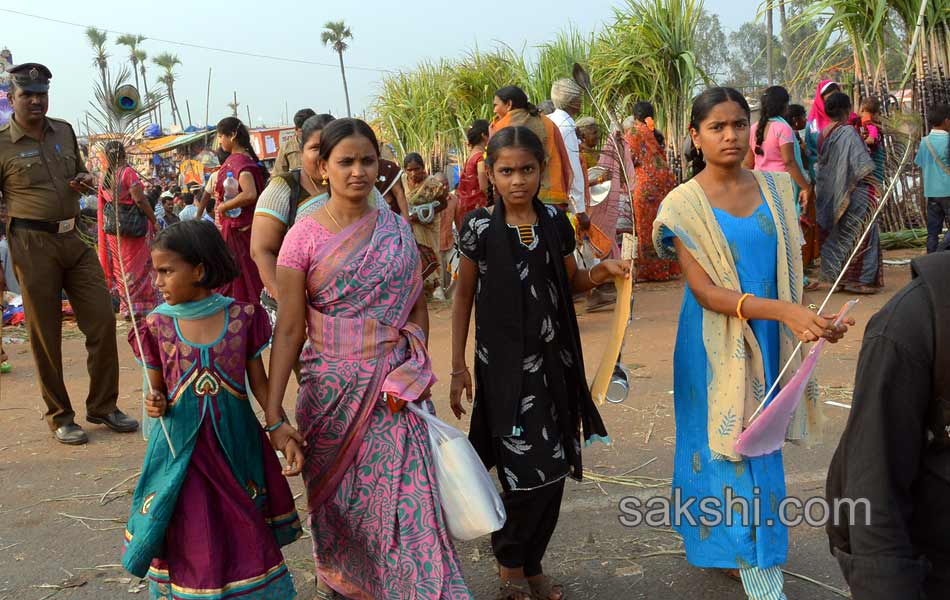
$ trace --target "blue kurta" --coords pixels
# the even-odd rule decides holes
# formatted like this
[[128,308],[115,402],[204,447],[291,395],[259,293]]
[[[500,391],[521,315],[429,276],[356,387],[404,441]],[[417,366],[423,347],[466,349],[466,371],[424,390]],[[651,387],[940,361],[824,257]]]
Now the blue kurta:
[[[674,395],[676,430],[676,445],[673,485],[674,496],[678,493],[683,503],[695,498],[689,511],[696,521],[695,525],[683,519],[673,527],[683,536],[688,562],[695,566],[709,568],[770,567],[783,564],[787,557],[788,537],[787,528],[777,522],[779,504],[785,496],[784,468],[781,451],[737,462],[712,458],[707,436],[707,378],[711,376],[703,341],[703,309],[687,286],[684,293],[674,357]],[[743,292],[763,298],[777,299],[777,232],[765,198],[753,215],[739,219],[718,208],[713,211],[733,254]],[[772,386],[779,369],[779,322],[754,320],[749,322],[761,348],[767,385]],[[698,521],[704,515],[698,503],[705,498],[717,498],[724,509],[715,511],[725,521],[727,513],[733,509],[726,504],[727,492],[731,488],[732,497],[749,500],[748,518],[732,511],[732,525],[705,526]],[[757,525],[753,520],[755,498],[760,516]],[[666,232],[665,242],[672,243],[673,233]]]

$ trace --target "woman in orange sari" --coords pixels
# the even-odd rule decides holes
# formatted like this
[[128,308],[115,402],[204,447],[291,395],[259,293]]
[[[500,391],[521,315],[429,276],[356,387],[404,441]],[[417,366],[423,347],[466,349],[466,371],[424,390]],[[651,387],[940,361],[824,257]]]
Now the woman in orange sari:
[[550,204],[566,211],[568,207],[572,175],[568,153],[558,127],[547,117],[539,113],[536,107],[529,102],[526,93],[517,86],[506,86],[496,92],[493,101],[493,109],[495,116],[490,127],[490,137],[502,129],[512,126],[525,126],[538,136],[545,148],[546,160],[538,197],[544,204]]
[[680,265],[674,260],[660,259],[652,243],[652,230],[661,202],[676,185],[675,177],[667,162],[664,149],[664,137],[653,127],[654,107],[648,102],[638,102],[633,109],[635,122],[625,135],[636,174],[633,196],[634,219],[638,244],[637,261],[637,281],[665,281],[677,277],[681,272]]

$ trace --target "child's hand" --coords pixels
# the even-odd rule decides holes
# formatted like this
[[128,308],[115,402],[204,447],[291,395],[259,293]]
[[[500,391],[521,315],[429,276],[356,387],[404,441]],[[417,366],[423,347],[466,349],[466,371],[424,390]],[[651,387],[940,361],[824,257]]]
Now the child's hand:
[[467,413],[462,404],[462,395],[463,391],[470,405],[473,400],[473,386],[471,374],[467,367],[455,373],[451,376],[450,395],[450,406],[457,419],[461,419],[462,415]]
[[286,453],[285,449],[290,441],[294,441],[299,446],[305,446],[306,443],[302,435],[291,425],[285,421],[278,429],[268,433],[272,447],[276,450]]
[[299,475],[302,470],[304,459],[304,454],[300,446],[295,439],[290,438],[287,443],[283,451],[287,464],[283,469],[282,472],[285,477],[291,477]]
[[163,394],[157,391],[151,391],[146,395],[145,402],[147,415],[152,418],[159,418],[163,416],[167,408],[167,401]]

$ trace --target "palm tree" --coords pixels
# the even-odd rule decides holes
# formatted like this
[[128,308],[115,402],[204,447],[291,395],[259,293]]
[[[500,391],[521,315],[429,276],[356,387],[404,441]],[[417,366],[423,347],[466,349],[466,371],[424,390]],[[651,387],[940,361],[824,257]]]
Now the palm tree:
[[158,78],[159,82],[165,85],[170,105],[174,125],[180,123],[181,119],[174,93],[174,86],[176,79],[174,68],[182,63],[176,55],[166,52],[152,59],[154,64],[164,69],[164,74]]
[[338,53],[345,94],[347,110],[347,115],[351,117],[351,111],[343,57],[343,53],[348,49],[347,39],[354,38],[351,31],[344,21],[330,21],[325,24],[325,28],[321,35],[321,40],[325,46],[330,46]]
[[108,88],[107,80],[108,62],[109,56],[106,51],[105,46],[107,42],[107,32],[103,30],[99,30],[94,27],[88,27],[85,32],[90,45],[93,49],[95,54],[94,61],[94,65],[98,68],[103,88]]
[[147,38],[141,35],[123,34],[117,38],[116,43],[122,45],[129,47],[129,60],[131,64],[136,86],[139,87],[139,79],[138,66],[139,62],[138,49],[138,45]]
[[[138,65],[141,75],[141,82],[143,85],[144,91],[144,95],[146,98],[150,97],[146,74],[147,53],[143,50],[136,48],[132,53],[130,58],[134,58],[133,63]],[[136,73],[136,80],[138,84],[138,73]]]

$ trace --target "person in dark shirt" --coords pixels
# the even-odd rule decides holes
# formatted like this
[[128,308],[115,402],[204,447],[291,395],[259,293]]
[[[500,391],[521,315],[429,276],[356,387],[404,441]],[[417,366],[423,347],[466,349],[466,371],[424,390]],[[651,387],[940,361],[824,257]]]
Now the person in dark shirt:
[[[950,598],[950,439],[948,389],[950,366],[950,257],[940,253],[913,261],[916,278],[902,290],[868,323],[859,360],[851,412],[828,473],[827,496],[838,521],[827,526],[831,547],[856,600],[933,600]],[[847,504],[833,504],[842,498],[856,501],[853,521],[849,521]]]
[[168,195],[161,198],[162,203],[164,210],[164,219],[167,227],[181,222],[178,216],[175,212],[175,204],[177,196],[172,196]]

